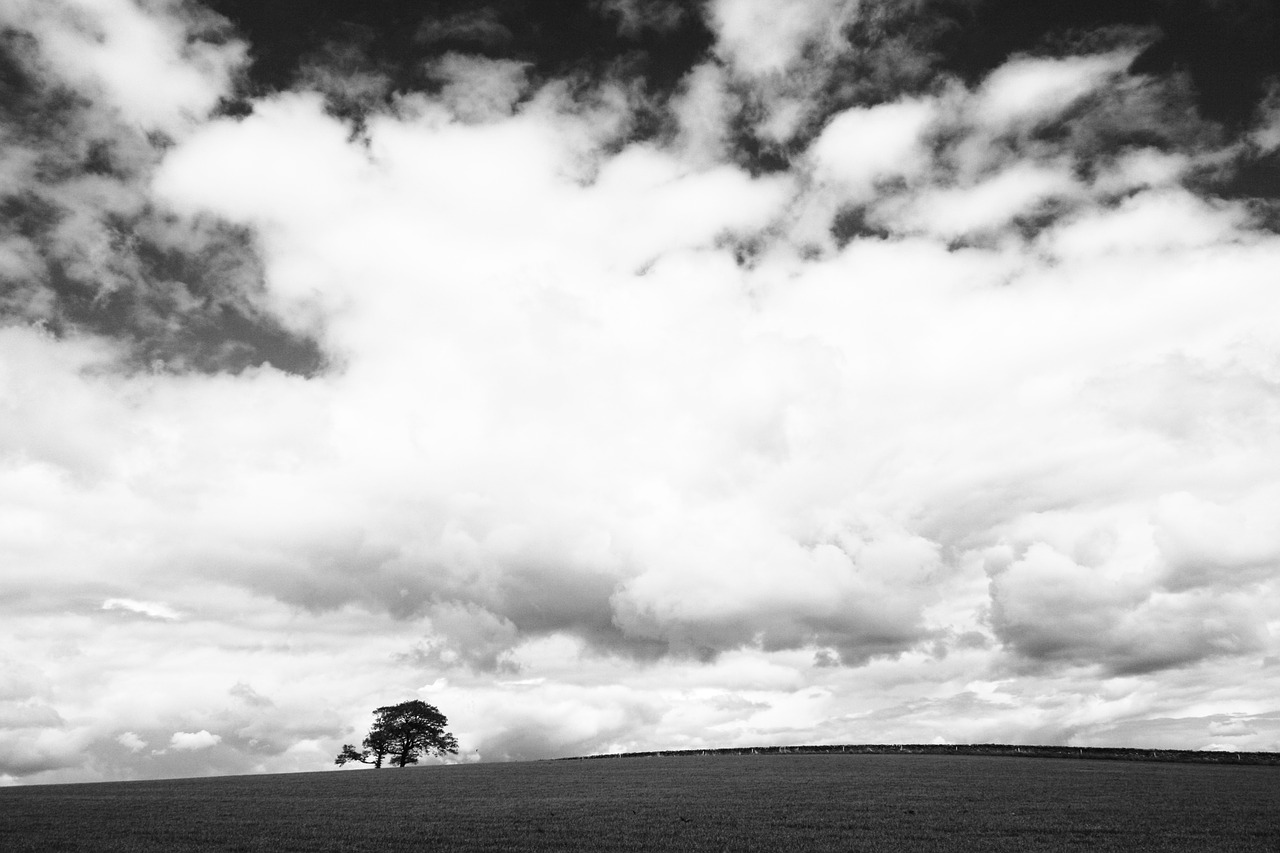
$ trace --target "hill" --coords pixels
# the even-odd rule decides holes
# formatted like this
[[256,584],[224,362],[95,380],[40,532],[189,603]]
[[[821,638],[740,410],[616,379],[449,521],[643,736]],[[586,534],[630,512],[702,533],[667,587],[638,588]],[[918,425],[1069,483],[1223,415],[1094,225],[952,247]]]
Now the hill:
[[1273,853],[1279,846],[1280,771],[1271,766],[1030,758],[1015,761],[1002,756],[919,754],[777,754],[636,757],[631,760],[555,761],[10,788],[0,789],[0,849],[10,853],[51,850],[102,853],[226,851],[406,853],[410,851],[590,851],[709,850],[902,851],[1231,851]]

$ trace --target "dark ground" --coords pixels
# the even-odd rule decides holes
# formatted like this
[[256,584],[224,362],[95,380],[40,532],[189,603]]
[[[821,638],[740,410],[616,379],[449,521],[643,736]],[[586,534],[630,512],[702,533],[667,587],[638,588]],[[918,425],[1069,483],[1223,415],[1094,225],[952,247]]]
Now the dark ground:
[[1265,766],[997,757],[977,755],[775,754],[633,758],[351,771],[120,783],[0,788],[0,851],[23,851],[496,851],[539,850],[608,851],[674,850],[937,851],[1280,851],[1280,768]]

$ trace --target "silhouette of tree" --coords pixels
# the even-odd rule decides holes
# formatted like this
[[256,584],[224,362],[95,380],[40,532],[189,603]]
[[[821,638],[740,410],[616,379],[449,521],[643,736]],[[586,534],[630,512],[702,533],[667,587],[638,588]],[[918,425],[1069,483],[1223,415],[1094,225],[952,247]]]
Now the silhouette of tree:
[[412,700],[395,705],[379,707],[374,711],[375,721],[360,750],[349,744],[344,744],[334,763],[340,766],[350,762],[370,764],[380,769],[385,761],[402,768],[410,764],[415,764],[423,754],[458,754],[457,739],[445,730],[448,720],[437,708],[420,700]]
[[377,725],[362,742],[363,750],[357,750],[352,744],[344,744],[341,751],[334,762],[340,766],[350,762],[357,762],[371,764],[376,768],[381,768],[386,757],[391,750],[389,733],[377,729]]

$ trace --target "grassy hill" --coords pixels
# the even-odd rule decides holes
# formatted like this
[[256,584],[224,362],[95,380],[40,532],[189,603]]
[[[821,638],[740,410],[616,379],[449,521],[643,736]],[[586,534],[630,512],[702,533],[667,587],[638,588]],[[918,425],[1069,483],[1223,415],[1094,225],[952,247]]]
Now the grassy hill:
[[1268,851],[1280,850],[1280,767],[1257,765],[1048,759],[971,755],[842,753],[657,756],[622,760],[556,761],[8,788],[0,790],[0,851],[274,851],[591,851],[699,850],[912,851]]

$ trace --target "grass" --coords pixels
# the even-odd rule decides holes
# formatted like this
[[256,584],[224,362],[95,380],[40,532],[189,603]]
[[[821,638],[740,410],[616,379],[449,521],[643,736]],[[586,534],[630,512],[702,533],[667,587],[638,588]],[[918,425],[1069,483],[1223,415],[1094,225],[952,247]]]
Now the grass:
[[372,770],[140,782],[0,788],[0,850],[8,851],[371,851],[641,851],[645,850],[820,851],[1280,851],[1280,767],[1103,761],[956,755],[778,754],[662,757]]

